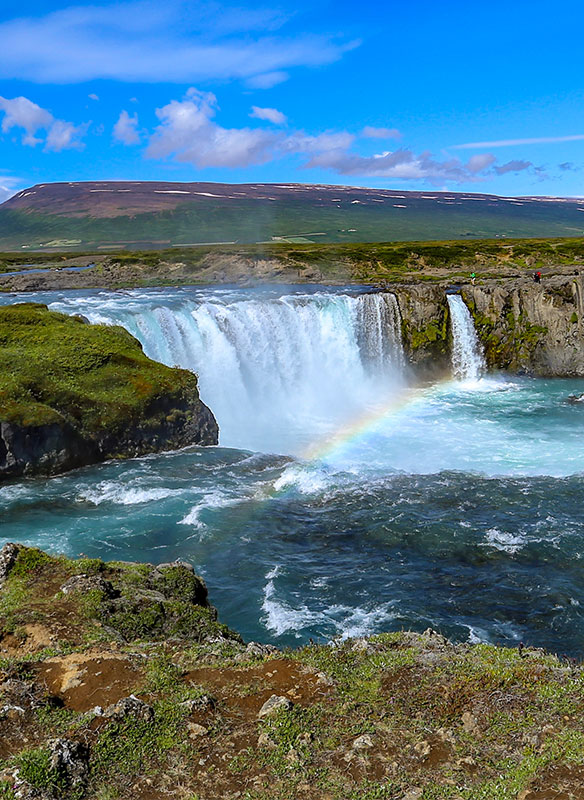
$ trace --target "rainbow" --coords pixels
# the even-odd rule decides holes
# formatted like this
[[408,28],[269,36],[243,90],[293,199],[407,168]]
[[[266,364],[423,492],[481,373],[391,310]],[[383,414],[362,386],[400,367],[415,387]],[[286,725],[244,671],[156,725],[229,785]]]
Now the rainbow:
[[[341,452],[345,448],[388,422],[393,417],[396,423],[403,413],[413,408],[420,407],[439,394],[445,386],[453,383],[452,378],[446,378],[431,385],[405,387],[392,396],[387,402],[369,410],[347,424],[313,444],[297,457],[296,466],[302,468],[325,460]],[[263,488],[260,496],[255,498],[256,511],[258,500],[261,507],[273,499],[284,497],[294,491],[294,482],[283,481],[282,476]]]
[[438,394],[444,386],[452,382],[451,377],[437,382],[430,386],[415,386],[405,387],[390,398],[388,402],[367,411],[354,420],[310,446],[300,457],[303,460],[312,462],[326,459],[367,434],[374,432],[379,427],[393,417],[397,420],[404,411],[423,405]]

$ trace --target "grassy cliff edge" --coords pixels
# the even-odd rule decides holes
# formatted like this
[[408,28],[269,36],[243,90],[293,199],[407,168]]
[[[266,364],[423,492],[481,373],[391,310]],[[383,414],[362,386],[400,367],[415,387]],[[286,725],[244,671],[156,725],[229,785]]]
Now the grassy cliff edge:
[[51,556],[31,548],[7,544],[0,553],[0,797],[72,800],[111,799],[246,800],[441,800],[541,800],[582,798],[584,791],[584,673],[580,664],[529,648],[507,649],[485,644],[451,644],[434,631],[387,633],[362,639],[316,644],[285,652],[243,640],[218,622],[204,585],[187,563],[177,562],[157,566]]
[[122,328],[87,324],[87,320],[50,311],[41,304],[25,303],[0,308],[0,478],[26,474],[49,473],[118,456],[133,456],[194,443],[213,444],[217,442],[218,429],[212,414],[199,399],[196,376],[186,370],[172,369],[146,358],[138,341]]

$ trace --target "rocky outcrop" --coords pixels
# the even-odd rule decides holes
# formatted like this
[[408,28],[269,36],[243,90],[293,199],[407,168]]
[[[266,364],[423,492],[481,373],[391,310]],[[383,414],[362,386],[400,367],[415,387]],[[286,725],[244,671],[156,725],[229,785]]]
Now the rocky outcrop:
[[409,362],[421,376],[435,375],[449,370],[451,335],[447,297],[447,291],[459,292],[470,310],[489,368],[545,377],[584,376],[584,286],[582,275],[552,275],[538,284],[529,278],[485,280],[475,286],[469,283],[458,286],[443,283],[435,284],[400,285],[392,288],[397,297],[401,312],[404,349]]
[[25,475],[52,474],[113,458],[141,456],[148,453],[181,448],[192,444],[211,445],[218,443],[218,427],[212,412],[199,398],[197,377],[188,371],[168,367],[146,358],[139,342],[121,328],[91,325],[77,318],[51,312],[43,305],[22,304],[0,308],[0,339],[3,343],[0,359],[0,479]]
[[[451,643],[435,630],[387,632],[371,637],[310,644],[284,652],[253,642],[246,647],[239,636],[216,621],[201,580],[185,561],[156,565],[55,557],[21,545],[7,545],[0,553],[4,564],[19,550],[0,590],[0,797],[4,800],[129,800],[161,798],[342,800],[379,797],[409,800],[440,798],[539,800],[584,798],[582,689],[584,670],[580,660],[554,656],[534,647],[503,648],[490,644]],[[109,614],[111,590],[128,603],[125,616]],[[155,603],[164,607],[165,625],[152,612]],[[147,593],[160,595],[145,607],[141,601]]]
[[128,426],[122,431],[101,431],[92,436],[79,431],[66,420],[42,425],[25,425],[4,421],[0,422],[0,479],[24,475],[53,474],[116,457],[136,457],[149,453],[182,448],[193,444],[212,445],[218,443],[218,426],[211,410],[195,396],[178,402],[174,397],[162,398],[145,411],[144,415],[136,420],[130,420]]
[[571,277],[554,276],[539,284],[529,281],[516,281],[500,284],[494,281],[480,286],[465,286],[462,294],[474,318],[476,330],[484,346],[488,367],[542,376],[584,376],[584,342],[582,322],[584,313],[582,276]]
[[390,288],[398,299],[402,321],[402,342],[408,362],[421,377],[434,377],[449,370],[451,336],[449,322],[449,313],[444,284],[417,284],[415,285],[398,285]]

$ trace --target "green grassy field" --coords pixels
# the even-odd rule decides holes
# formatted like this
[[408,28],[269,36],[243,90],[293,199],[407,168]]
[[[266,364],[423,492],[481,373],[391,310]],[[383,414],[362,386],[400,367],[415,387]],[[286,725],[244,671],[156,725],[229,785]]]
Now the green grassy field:
[[[584,238],[565,238],[559,239],[483,240],[467,241],[303,244],[277,243],[249,245],[224,245],[112,252],[101,256],[95,268],[83,274],[96,285],[100,285],[108,268],[109,282],[113,280],[139,285],[143,283],[165,284],[212,281],[209,271],[220,265],[229,280],[229,266],[235,264],[253,277],[258,273],[258,264],[272,262],[283,271],[283,277],[290,280],[319,279],[337,282],[354,281],[375,283],[408,279],[433,280],[475,271],[482,276],[515,273],[519,270],[526,270],[577,267],[584,263]],[[33,262],[36,267],[61,267],[74,254],[46,253],[41,254],[11,253],[0,254],[0,273],[14,271]],[[96,255],[87,251],[83,254],[75,253],[75,264],[90,262]]]

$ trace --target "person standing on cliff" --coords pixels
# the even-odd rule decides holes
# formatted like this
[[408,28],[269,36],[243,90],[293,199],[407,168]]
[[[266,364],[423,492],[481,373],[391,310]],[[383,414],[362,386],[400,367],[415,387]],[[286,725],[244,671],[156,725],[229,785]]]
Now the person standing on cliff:
[[475,285],[476,274],[473,271],[470,275],[471,280],[471,284],[474,285]]
[[534,271],[533,278],[534,282],[539,283],[541,282],[541,273],[540,271],[536,271],[535,273]]

